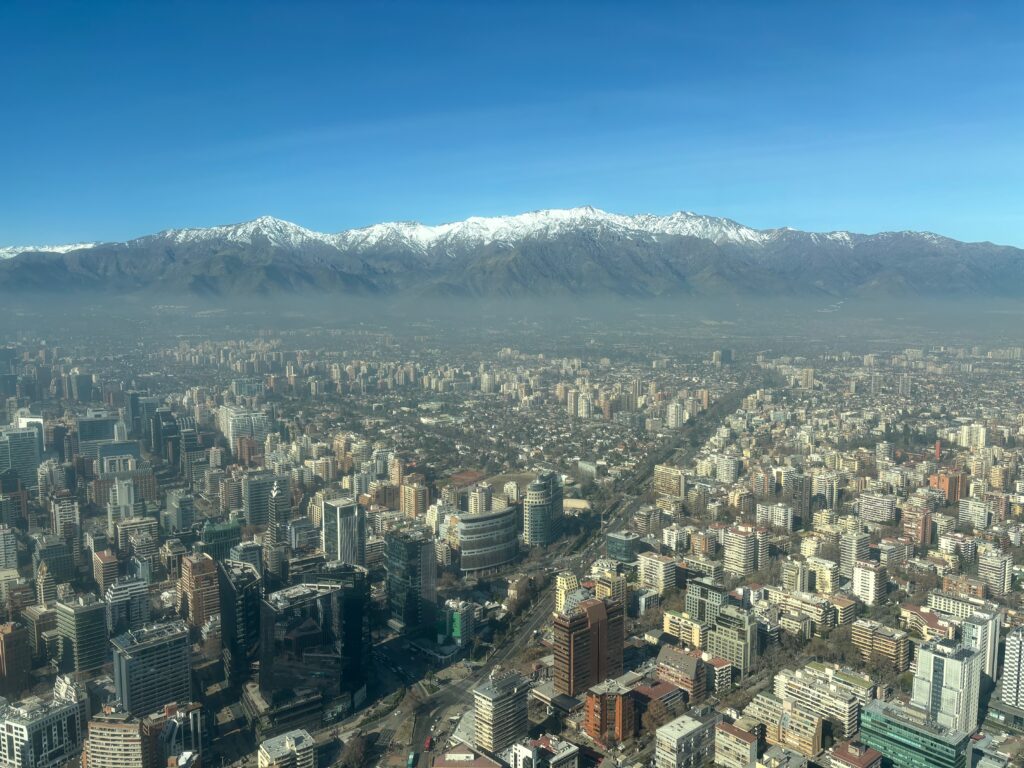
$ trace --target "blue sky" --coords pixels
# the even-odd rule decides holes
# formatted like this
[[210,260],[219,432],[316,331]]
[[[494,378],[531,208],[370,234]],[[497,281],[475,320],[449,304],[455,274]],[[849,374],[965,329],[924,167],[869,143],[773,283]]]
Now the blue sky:
[[9,2],[0,5],[0,245],[126,238],[166,228],[236,222],[267,213],[327,232],[393,219],[429,222],[587,204],[623,213],[687,210],[731,217],[749,225],[851,230],[926,229],[964,239],[1024,244],[1024,3],[689,2],[685,3],[557,2],[236,2]]

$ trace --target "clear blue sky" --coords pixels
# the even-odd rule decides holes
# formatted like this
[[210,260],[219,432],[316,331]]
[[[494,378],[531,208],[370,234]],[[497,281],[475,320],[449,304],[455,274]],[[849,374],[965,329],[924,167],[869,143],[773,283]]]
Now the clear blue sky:
[[236,222],[267,213],[327,232],[394,219],[429,222],[586,204],[625,213],[689,210],[730,217],[751,225],[853,230],[926,229],[957,237],[1024,245],[1024,2],[679,2],[675,3],[583,2],[217,2],[8,2],[0,5],[0,245],[125,238],[166,228]]

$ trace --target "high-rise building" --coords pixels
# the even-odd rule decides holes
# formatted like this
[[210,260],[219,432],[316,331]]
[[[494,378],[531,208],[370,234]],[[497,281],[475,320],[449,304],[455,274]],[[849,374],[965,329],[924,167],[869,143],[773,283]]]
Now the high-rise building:
[[716,726],[723,720],[723,716],[712,708],[706,706],[693,709],[688,713],[658,728],[656,732],[654,768],[700,768],[711,765],[715,759]]
[[661,596],[676,586],[676,562],[671,557],[645,552],[639,556],[640,567],[639,572],[641,586],[654,590]]
[[422,518],[426,513],[429,502],[429,490],[423,483],[415,482],[413,483],[406,483],[400,486],[400,510],[402,514],[412,518]]
[[581,601],[571,613],[556,614],[553,619],[554,653],[554,689],[559,693],[575,696],[601,680],[616,677],[621,674],[624,642],[624,613],[622,605],[605,600],[592,599]]
[[851,642],[859,650],[864,661],[884,660],[892,665],[898,673],[904,671],[909,667],[911,655],[909,635],[904,631],[891,628],[879,622],[867,619],[858,619],[852,623],[851,634]]
[[32,490],[38,487],[38,475],[37,470],[41,462],[39,434],[35,428],[29,427],[24,428],[4,427],[0,429],[0,474],[12,468],[25,489]]
[[757,566],[757,541],[753,531],[731,526],[725,531],[724,554],[724,568],[727,573],[737,576],[744,576],[753,573]]
[[365,566],[365,551],[367,534],[365,509],[352,498],[345,497],[324,501],[321,537],[322,548],[328,561],[338,561],[354,565]]
[[300,729],[296,729],[263,741],[260,745],[258,752],[258,768],[317,768],[317,753],[316,742],[308,731]]
[[290,499],[290,486],[287,476],[275,476],[271,471],[249,472],[242,476],[241,483],[242,507],[247,524],[253,526],[261,526],[268,524],[271,492],[276,483],[280,492]]
[[287,532],[292,510],[291,497],[282,483],[275,479],[268,499],[268,521],[263,540],[263,560],[267,569],[277,578],[283,578],[283,563],[286,558],[288,537]]
[[1002,702],[1010,706],[1020,709],[1024,709],[1024,626],[1017,626],[1007,634],[1005,642],[1005,651],[1003,671],[1000,681],[1000,688],[999,697]]
[[262,594],[261,579],[258,569],[249,563],[228,560],[218,563],[218,570],[222,647],[222,655],[229,684],[236,685],[244,680],[253,664],[257,660],[260,635],[260,606]]
[[881,603],[884,599],[888,585],[888,576],[886,567],[877,563],[862,561],[857,561],[854,567],[852,593],[868,606],[873,606]]
[[858,500],[858,513],[860,518],[866,522],[883,525],[892,525],[896,519],[896,497],[890,494],[872,493],[864,493]]
[[569,595],[579,589],[580,585],[579,578],[573,572],[562,572],[557,574],[556,578],[555,593],[555,613],[563,613],[566,607],[566,601]]
[[929,717],[944,727],[973,733],[977,729],[981,674],[983,658],[981,653],[947,640],[925,642],[919,648],[911,702],[916,707],[928,713]]
[[220,558],[220,562],[226,559],[238,562],[247,563],[253,566],[259,574],[263,575],[263,559],[262,554],[263,550],[260,544],[254,541],[246,541],[235,545],[230,548],[227,558]]
[[524,543],[530,546],[546,545],[554,541],[560,531],[563,512],[563,492],[561,480],[557,473],[549,471],[541,473],[527,488],[524,504]]
[[6,525],[0,525],[0,570],[15,569],[18,567],[17,556],[17,539],[14,530],[10,527]]
[[1009,593],[1012,587],[1013,560],[1012,556],[990,546],[986,546],[980,549],[978,556],[978,576],[988,587],[993,596],[1003,596]]
[[0,727],[5,736],[0,741],[0,765],[12,768],[71,765],[77,760],[82,748],[83,721],[84,713],[79,701],[52,700],[47,702],[35,696],[17,703],[0,705]]
[[386,561],[389,611],[391,625],[402,631],[415,631],[430,623],[436,604],[436,562],[433,539],[425,529],[414,528],[389,531],[386,535]]
[[755,734],[741,729],[729,723],[721,722],[715,726],[715,765],[721,768],[754,768],[757,761],[757,753],[758,739]]
[[458,569],[464,574],[492,570],[512,561],[519,555],[518,524],[518,511],[516,507],[502,504],[477,514],[448,515],[448,541],[458,554]]
[[202,530],[199,541],[196,546],[196,552],[208,555],[217,561],[229,558],[231,548],[241,543],[241,527],[239,523],[231,521],[220,523],[207,521]]
[[994,682],[996,677],[1000,632],[1002,617],[999,611],[976,611],[961,623],[961,638],[963,645],[982,654],[982,674],[988,677],[988,683]]
[[709,653],[728,660],[741,676],[751,669],[757,650],[757,622],[749,611],[733,605],[724,605],[713,620],[707,642]]
[[598,744],[612,740],[623,742],[633,737],[636,732],[636,720],[631,689],[614,680],[606,680],[591,687],[587,690],[584,708],[584,731]]
[[468,511],[470,515],[477,515],[486,513],[492,509],[493,499],[493,490],[491,485],[487,483],[481,483],[472,487],[468,494]]
[[287,711],[292,705],[288,702],[309,693],[317,697],[314,705],[343,696],[349,708],[357,706],[365,699],[370,662],[369,614],[370,607],[369,584],[365,569],[345,564],[339,564],[312,575],[317,581],[300,584],[271,593],[261,602],[259,689]]
[[11,700],[16,699],[30,683],[30,671],[32,664],[32,653],[27,630],[23,625],[14,623],[0,624],[0,695]]
[[181,620],[162,624],[152,624],[140,630],[131,631],[112,638],[114,682],[119,701],[126,712],[139,716],[156,711],[169,702],[183,702],[191,700],[191,676],[188,628]]
[[930,720],[925,711],[892,703],[875,701],[866,706],[862,712],[860,737],[863,744],[881,753],[885,763],[895,768],[966,768],[971,735],[967,731],[941,726]]
[[159,768],[174,765],[178,768],[190,768],[201,764],[205,742],[208,738],[205,731],[202,705],[195,702],[176,702],[166,704],[158,710],[141,718],[141,727],[144,751],[143,765]]
[[119,565],[116,557],[109,549],[93,552],[93,578],[99,589],[99,594],[105,594],[107,589],[118,577],[118,571]]
[[701,624],[710,624],[717,616],[722,607],[726,602],[726,591],[724,587],[715,583],[709,579],[692,579],[688,584],[685,599],[685,611],[691,619]]
[[87,768],[150,768],[145,759],[140,721],[129,713],[107,707],[88,722],[88,735],[83,745],[82,765]]
[[188,622],[190,626],[198,629],[202,627],[208,619],[218,614],[220,609],[218,589],[218,580],[216,562],[207,554],[185,556],[182,561],[182,572],[177,587],[177,610]]
[[870,539],[867,533],[844,533],[840,539],[840,555],[839,570],[840,576],[851,579],[853,578],[855,564],[859,561],[870,561]]
[[130,630],[139,630],[150,620],[150,607],[148,585],[142,578],[127,577],[116,580],[107,587],[104,597],[106,603],[108,632],[111,637],[122,634]]
[[632,531],[612,531],[605,534],[606,551],[609,558],[626,563],[633,563],[636,559],[636,550],[641,537]]
[[474,744],[479,748],[496,754],[527,735],[529,726],[527,706],[527,698],[530,682],[516,671],[496,668],[485,681],[474,689]]
[[108,636],[106,625],[106,607],[104,602],[97,600],[90,595],[77,598],[74,602],[57,602],[55,608],[57,622],[56,627],[59,638],[62,671],[81,673],[94,671],[102,667],[107,657]]
[[783,669],[774,678],[773,693],[780,700],[793,702],[803,711],[832,721],[835,735],[841,738],[850,738],[858,731],[861,707],[875,699],[875,684],[870,677],[856,673],[852,670],[817,662],[812,662],[799,669]]

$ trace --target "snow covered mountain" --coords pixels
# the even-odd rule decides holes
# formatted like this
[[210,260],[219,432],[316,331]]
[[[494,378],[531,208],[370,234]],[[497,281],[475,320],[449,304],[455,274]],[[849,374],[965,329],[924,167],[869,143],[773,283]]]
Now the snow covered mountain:
[[205,228],[173,229],[125,242],[0,249],[0,290],[160,291],[214,295],[303,291],[355,292],[376,294],[411,291],[449,295],[614,294],[633,296],[721,294],[805,294],[846,295],[862,293],[975,294],[1019,294],[1024,292],[1024,251],[988,243],[964,243],[929,233],[899,232],[864,235],[846,232],[810,233],[788,228],[757,230],[727,219],[680,211],[666,216],[615,214],[588,207],[536,211],[513,216],[478,217],[436,226],[397,221],[334,233],[321,233],[268,216],[237,224]]
[[97,244],[95,243],[77,243],[75,244],[35,246],[0,246],[0,259],[12,258],[20,253],[29,252],[41,252],[66,253],[71,251],[87,249]]

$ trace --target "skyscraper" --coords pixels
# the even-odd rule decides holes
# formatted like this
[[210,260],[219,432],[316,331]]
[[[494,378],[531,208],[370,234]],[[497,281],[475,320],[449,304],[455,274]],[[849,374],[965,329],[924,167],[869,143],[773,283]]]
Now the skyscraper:
[[25,489],[35,489],[38,484],[38,477],[37,470],[41,460],[38,431],[33,428],[25,428],[5,427],[0,430],[0,473],[12,468]]
[[912,705],[928,713],[929,717],[944,727],[972,733],[977,729],[980,692],[980,682],[983,659],[982,654],[948,640],[925,642],[919,650],[911,701]]
[[247,675],[253,663],[257,660],[260,631],[261,578],[257,569],[252,564],[236,561],[221,561],[218,566],[222,645],[222,654],[229,685],[238,685]]
[[93,671],[100,668],[106,660],[108,640],[105,603],[90,596],[83,596],[72,602],[60,602],[56,603],[57,631],[60,639],[61,667],[64,671],[80,673]]
[[345,639],[349,634],[342,605],[342,585],[330,583],[303,583],[271,593],[261,602],[259,688],[265,700],[273,703],[272,721],[279,716],[287,722],[295,722],[300,712],[317,723],[324,703],[340,696],[343,692],[343,670],[349,649],[345,647]]
[[188,628],[181,620],[162,624],[152,624],[140,630],[127,632],[112,639],[114,682],[118,698],[125,711],[137,716],[148,714],[158,710],[167,702],[183,702],[191,700],[191,676]]
[[417,528],[391,531],[386,534],[386,564],[390,625],[401,631],[415,631],[429,624],[433,617],[433,610],[436,605],[436,564],[433,539],[426,530]]
[[0,695],[10,699],[16,699],[28,685],[30,681],[29,673],[32,665],[32,653],[27,632],[24,626],[14,623],[0,624]]
[[590,599],[580,602],[576,608],[568,613],[555,614],[553,621],[554,651],[554,685],[556,692],[574,697],[597,682],[620,675],[622,670],[624,638],[623,605],[607,600]]
[[366,525],[365,509],[353,499],[348,496],[324,501],[321,537],[322,547],[328,561],[338,561],[355,565],[365,566]]
[[560,529],[563,512],[563,492],[560,478],[556,472],[547,471],[540,474],[535,481],[528,486],[524,502],[524,543],[531,546],[547,545],[555,539]]

